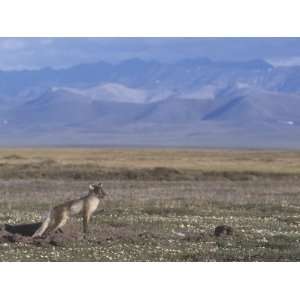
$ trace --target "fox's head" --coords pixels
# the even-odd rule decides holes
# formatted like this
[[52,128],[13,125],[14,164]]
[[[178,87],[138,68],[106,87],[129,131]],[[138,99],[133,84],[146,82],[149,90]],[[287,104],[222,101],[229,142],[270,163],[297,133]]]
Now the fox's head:
[[95,193],[98,197],[103,198],[106,196],[106,193],[104,192],[102,183],[97,183],[99,184],[91,184],[89,187],[89,192],[91,192]]

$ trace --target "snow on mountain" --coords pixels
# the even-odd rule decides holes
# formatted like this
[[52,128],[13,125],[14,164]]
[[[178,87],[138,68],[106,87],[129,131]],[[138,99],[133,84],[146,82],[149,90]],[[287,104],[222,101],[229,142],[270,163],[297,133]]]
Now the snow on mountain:
[[68,143],[68,136],[79,144],[106,144],[110,142],[124,144],[150,144],[222,146],[278,146],[282,145],[295,147],[300,146],[300,142],[296,138],[300,133],[300,67],[280,67],[276,68],[261,60],[245,62],[216,62],[206,59],[194,59],[172,63],[147,62],[139,60],[129,60],[116,65],[105,63],[87,64],[60,70],[46,69],[31,71],[0,71],[0,142],[11,141],[26,143],[33,134],[39,143]]

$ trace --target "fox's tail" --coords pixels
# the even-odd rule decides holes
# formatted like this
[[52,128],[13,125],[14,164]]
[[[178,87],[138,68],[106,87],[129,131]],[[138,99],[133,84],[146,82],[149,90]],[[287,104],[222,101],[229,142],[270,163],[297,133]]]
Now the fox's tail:
[[35,232],[32,236],[33,238],[36,237],[41,237],[48,227],[50,223],[51,219],[51,215],[52,211],[49,211],[49,212],[46,217],[46,218],[43,222],[42,224]]

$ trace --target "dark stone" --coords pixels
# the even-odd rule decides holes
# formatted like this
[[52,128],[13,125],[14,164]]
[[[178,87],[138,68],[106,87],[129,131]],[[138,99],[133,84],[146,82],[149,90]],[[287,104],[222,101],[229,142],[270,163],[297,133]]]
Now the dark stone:
[[232,235],[233,233],[233,228],[227,225],[220,225],[216,227],[214,233],[215,236],[218,237],[226,235]]

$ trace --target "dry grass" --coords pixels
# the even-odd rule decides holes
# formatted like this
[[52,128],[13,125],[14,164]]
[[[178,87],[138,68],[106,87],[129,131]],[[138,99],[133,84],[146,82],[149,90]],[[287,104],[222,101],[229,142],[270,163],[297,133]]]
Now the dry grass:
[[214,177],[215,176],[228,177],[232,179],[243,177],[247,179],[252,176],[267,175],[274,176],[289,175],[300,176],[300,152],[282,151],[264,151],[208,150],[198,150],[186,149],[182,150],[166,149],[83,149],[76,148],[43,149],[0,149],[0,178],[23,178],[27,176],[37,178],[58,178],[89,179],[95,176],[108,179],[118,178],[123,179],[163,179],[163,176],[167,179],[203,179],[202,175]]

